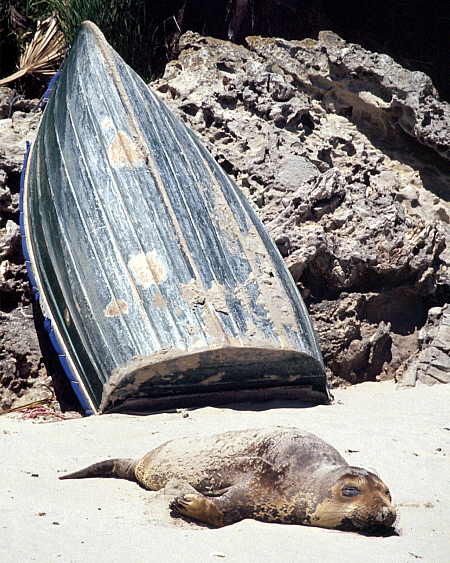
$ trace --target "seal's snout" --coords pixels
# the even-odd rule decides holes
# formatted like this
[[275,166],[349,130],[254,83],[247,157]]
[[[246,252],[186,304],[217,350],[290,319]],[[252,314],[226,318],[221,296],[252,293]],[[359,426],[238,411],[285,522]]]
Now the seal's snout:
[[397,517],[395,509],[393,506],[382,506],[379,510],[375,516],[375,521],[380,524],[384,526],[389,527],[393,525]]

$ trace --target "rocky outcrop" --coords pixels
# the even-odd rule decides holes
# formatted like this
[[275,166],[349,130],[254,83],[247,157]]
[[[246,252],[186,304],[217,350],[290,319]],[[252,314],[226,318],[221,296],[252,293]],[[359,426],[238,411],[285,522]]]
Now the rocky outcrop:
[[[21,250],[19,223],[19,182],[26,142],[33,140],[40,117],[40,113],[26,112],[20,110],[33,108],[38,101],[24,103],[14,95],[14,91],[7,88],[0,88],[0,157],[0,410],[9,408],[20,403],[28,402],[42,397],[41,384],[49,381],[42,359],[32,313],[30,289]],[[48,391],[44,391],[44,395],[48,395]]]
[[255,37],[247,38],[247,48],[189,33],[181,37],[179,58],[168,65],[164,77],[152,85],[169,105],[195,131],[252,202],[281,251],[308,306],[319,336],[329,375],[334,384],[401,375],[407,359],[421,347],[418,336],[430,308],[449,299],[448,240],[449,197],[447,152],[449,144],[448,105],[440,101],[430,81],[423,73],[406,71],[387,56],[367,52],[357,45],[348,44],[331,32],[322,32],[317,40],[292,41]]
[[400,385],[405,387],[413,386],[418,382],[427,384],[444,383],[450,383],[450,304],[443,307],[433,307],[428,312],[428,317],[426,325],[420,331],[418,337],[419,347],[419,351],[411,356],[406,363],[406,366],[399,379]]
[[[357,45],[348,44],[331,32],[322,32],[317,40],[289,41],[256,37],[247,38],[247,48],[187,32],[181,39],[179,57],[168,65],[164,77],[151,84],[168,105],[192,128],[248,197],[279,247],[306,302],[319,336],[329,376],[334,385],[395,377],[403,384],[448,382],[450,274],[450,192],[448,184],[449,106],[440,101],[427,75],[405,70],[387,56],[368,52]],[[19,223],[19,177],[26,140],[32,140],[40,117],[36,101],[20,100],[8,87],[0,91],[0,410],[32,397],[38,383],[48,381],[39,350],[31,312],[29,287],[20,250]]]

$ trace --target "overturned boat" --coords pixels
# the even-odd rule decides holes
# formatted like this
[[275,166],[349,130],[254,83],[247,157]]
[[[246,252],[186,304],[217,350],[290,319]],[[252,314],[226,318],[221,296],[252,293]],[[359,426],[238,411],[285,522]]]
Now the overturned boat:
[[31,281],[47,321],[46,326],[65,371],[86,413],[121,411],[138,412],[199,404],[214,404],[236,400],[296,396],[296,392],[307,391],[326,402],[329,398],[320,350],[306,310],[282,258],[247,201],[191,131],[157,97],[108,44],[94,23],[83,23],[52,92],[23,172],[21,221],[24,252]]

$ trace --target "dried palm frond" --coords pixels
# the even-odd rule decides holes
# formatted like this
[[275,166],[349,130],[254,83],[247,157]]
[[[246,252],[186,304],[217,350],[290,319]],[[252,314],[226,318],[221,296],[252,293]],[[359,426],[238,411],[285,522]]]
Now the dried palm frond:
[[21,78],[30,73],[50,76],[56,72],[56,68],[64,53],[65,43],[64,36],[58,28],[56,19],[53,16],[43,21],[38,23],[36,32],[33,38],[27,45],[23,53],[20,58],[19,66],[19,70],[7,77],[0,80],[0,86]]

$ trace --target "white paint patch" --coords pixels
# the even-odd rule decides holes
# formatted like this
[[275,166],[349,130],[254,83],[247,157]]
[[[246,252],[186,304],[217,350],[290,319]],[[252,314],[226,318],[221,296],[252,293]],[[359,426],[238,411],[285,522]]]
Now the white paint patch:
[[108,148],[107,153],[111,166],[116,168],[120,167],[131,168],[139,167],[144,165],[144,158],[138,146],[129,136],[125,131],[118,131]]
[[143,287],[147,288],[154,284],[158,284],[167,278],[167,271],[165,266],[160,259],[156,251],[152,250],[145,254],[141,253],[131,256],[128,263],[128,267],[132,273],[137,283]]
[[69,311],[67,308],[64,308],[63,316],[65,321],[66,325],[69,325],[71,321],[71,319]]
[[114,125],[111,119],[109,118],[104,118],[100,123],[101,127],[105,129],[112,128]]

